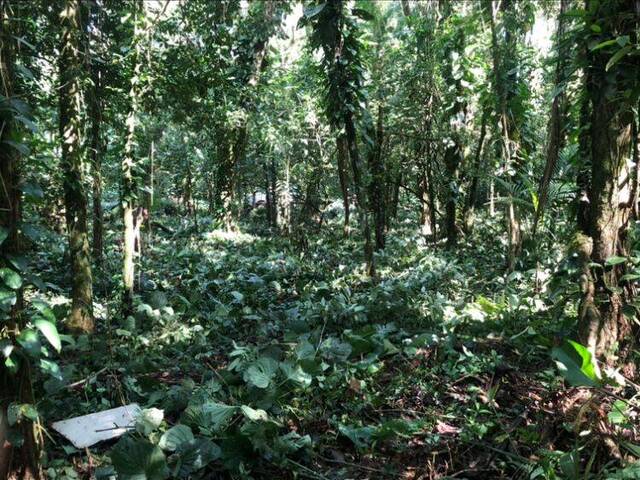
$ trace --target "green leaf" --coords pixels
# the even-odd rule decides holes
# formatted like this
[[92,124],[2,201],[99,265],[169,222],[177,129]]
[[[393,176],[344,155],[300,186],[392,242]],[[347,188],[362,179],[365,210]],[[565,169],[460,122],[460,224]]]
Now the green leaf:
[[238,407],[215,402],[207,402],[201,405],[189,405],[182,416],[182,421],[187,424],[205,431],[212,432],[220,431],[224,427],[237,411]]
[[180,446],[194,441],[194,436],[191,430],[191,428],[185,425],[176,425],[165,432],[160,439],[158,446],[164,450],[173,451],[177,450]]
[[55,325],[50,321],[42,318],[38,318],[34,320],[34,325],[38,328],[48,341],[54,348],[58,353],[61,349],[61,342],[59,334]]
[[605,70],[608,71],[617,63],[628,53],[633,49],[633,45],[626,45],[626,46],[617,51],[610,59],[606,65]]
[[267,388],[270,384],[277,371],[278,363],[273,359],[269,357],[261,357],[256,361],[243,373],[243,379],[248,383],[258,388],[262,389]]
[[150,408],[148,409],[143,409],[140,413],[136,420],[136,430],[143,435],[148,436],[160,426],[164,418],[164,411],[156,408]]
[[203,468],[213,461],[221,457],[221,449],[214,443],[207,439],[201,439],[199,440],[193,440],[187,443],[183,443],[176,449],[177,464],[173,475],[182,478],[188,478],[190,474]]
[[21,331],[19,335],[16,337],[16,341],[20,344],[28,354],[34,357],[40,356],[41,352],[41,344],[36,331],[32,329],[26,329]]
[[45,359],[40,359],[40,366],[41,370],[47,373],[56,379],[62,381],[64,378],[62,374],[61,370],[58,364],[52,361]]
[[609,422],[615,425],[625,424],[628,420],[628,415],[627,413],[628,407],[627,403],[621,400],[617,400],[611,405],[611,409],[608,415]]
[[245,405],[240,407],[242,412],[245,416],[247,418],[252,421],[268,421],[269,419],[267,412],[261,409],[257,409],[257,410]]
[[19,274],[13,270],[5,267],[6,268],[0,268],[0,277],[6,286],[14,290],[19,289],[22,285],[22,280]]
[[14,291],[8,290],[0,289],[0,309],[8,313],[11,309],[11,307],[15,305],[17,300],[17,296]]
[[308,373],[303,370],[300,365],[295,365],[295,366],[288,362],[284,362],[279,365],[284,374],[287,379],[293,382],[298,384],[303,387],[308,387],[312,382],[312,376]]
[[38,200],[44,198],[44,193],[42,189],[38,183],[32,181],[28,181],[21,185],[21,189],[27,198]]
[[111,452],[111,459],[118,475],[118,480],[163,480],[169,477],[169,471],[166,462],[166,457],[160,448],[146,440],[138,439],[134,439],[125,435],[116,445]]
[[552,357],[555,361],[558,368],[563,377],[573,386],[600,386],[601,384],[598,373],[598,369],[592,354],[583,345],[567,339],[560,347],[554,347],[552,350]]
[[605,264],[607,266],[613,266],[621,264],[626,262],[627,261],[626,257],[617,256],[613,256],[606,259]]
[[0,244],[1,244],[5,241],[9,234],[9,229],[8,229],[4,227],[0,226]]
[[326,6],[326,2],[325,2],[313,7],[304,9],[304,16],[309,19],[314,17],[321,13],[322,11]]

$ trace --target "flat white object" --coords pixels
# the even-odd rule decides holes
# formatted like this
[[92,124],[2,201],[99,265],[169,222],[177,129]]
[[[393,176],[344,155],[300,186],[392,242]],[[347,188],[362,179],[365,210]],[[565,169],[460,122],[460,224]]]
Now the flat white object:
[[135,426],[136,419],[142,410],[140,408],[136,402],[125,406],[81,416],[59,421],[52,424],[52,428],[69,440],[76,448],[83,448],[91,446],[102,441],[108,440],[120,437]]

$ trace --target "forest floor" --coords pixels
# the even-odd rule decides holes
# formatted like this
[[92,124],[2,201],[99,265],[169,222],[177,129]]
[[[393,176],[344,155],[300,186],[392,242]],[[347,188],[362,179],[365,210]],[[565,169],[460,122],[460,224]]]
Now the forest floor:
[[[118,251],[108,252],[103,270],[95,272],[100,332],[93,338],[66,339],[60,361],[61,373],[45,382],[46,393],[37,408],[48,422],[132,403],[163,410],[163,421],[130,435],[134,442],[157,443],[161,434],[177,424],[188,426],[191,450],[164,448],[171,478],[457,479],[602,478],[640,478],[612,472],[622,458],[634,453],[637,431],[629,426],[629,412],[616,410],[608,392],[566,387],[549,355],[554,338],[575,320],[575,288],[566,280],[571,271],[552,273],[543,266],[505,276],[498,245],[469,241],[453,252],[428,244],[413,231],[391,231],[386,249],[377,256],[379,278],[373,282],[364,275],[357,241],[341,239],[339,227],[309,239],[307,251],[297,251],[287,240],[249,233],[230,233],[175,224],[176,235],[156,231],[142,261],[141,292],[134,317],[118,321],[113,288],[119,265]],[[85,451],[77,451],[51,429],[47,465],[48,478],[113,478],[114,466],[122,475],[122,461],[145,479],[163,478],[167,473],[154,472],[145,449],[105,442]],[[42,270],[54,280],[64,266],[55,253],[42,257]]]

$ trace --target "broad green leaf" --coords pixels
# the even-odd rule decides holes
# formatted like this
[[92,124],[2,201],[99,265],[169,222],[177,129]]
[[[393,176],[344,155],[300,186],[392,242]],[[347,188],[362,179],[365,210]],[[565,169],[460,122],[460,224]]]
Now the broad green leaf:
[[326,6],[326,2],[325,2],[313,7],[304,9],[304,16],[309,19],[314,17],[321,13],[322,11]]
[[608,414],[608,418],[611,423],[615,425],[619,425],[625,423],[628,419],[628,415],[627,413],[628,409],[628,405],[624,401],[620,400],[616,400],[611,406],[611,410]]
[[41,370],[47,373],[57,380],[63,380],[63,376],[60,368],[58,364],[52,361],[45,359],[40,359],[40,366]]
[[571,385],[576,386],[599,386],[601,382],[598,375],[598,369],[595,360],[587,348],[580,344],[571,340],[567,340],[559,347],[552,348],[552,357],[555,361],[560,372]]
[[201,405],[189,405],[183,414],[182,419],[184,423],[208,432],[216,432],[222,430],[238,410],[238,407],[215,402],[207,402]]
[[169,470],[166,463],[166,457],[160,448],[146,440],[142,439],[136,439],[126,436],[124,436],[111,451],[111,459],[118,475],[118,480],[163,480],[169,477]]
[[617,256],[613,256],[606,259],[605,264],[607,266],[613,266],[621,264],[626,262],[628,258],[624,257]]
[[8,229],[4,227],[0,226],[0,244],[1,244],[5,241],[9,234],[9,229]]
[[213,461],[221,457],[221,449],[214,443],[207,439],[200,439],[180,444],[176,450],[176,457],[177,459],[173,475],[182,478],[189,478],[190,474],[203,468]]
[[284,362],[279,365],[284,374],[287,379],[298,384],[303,387],[308,387],[312,382],[312,376],[308,373],[303,370],[300,365],[293,365],[288,362]]
[[41,352],[41,344],[38,336],[36,331],[32,329],[26,329],[21,331],[19,335],[16,337],[16,341],[21,345],[28,354],[34,357],[40,356]]
[[248,406],[244,405],[240,407],[242,412],[245,416],[247,418],[252,421],[268,421],[269,418],[265,410],[259,409],[254,409]]
[[248,383],[258,388],[264,389],[269,386],[278,369],[278,362],[269,357],[261,357],[256,361],[243,373],[243,379]]
[[16,294],[14,291],[2,289],[0,287],[0,309],[6,312],[10,311],[12,306],[14,306],[17,300]]
[[140,413],[136,420],[136,430],[143,435],[148,436],[160,426],[164,418],[164,411],[156,408],[150,408],[148,409],[143,409]]
[[27,198],[38,200],[44,198],[44,193],[42,189],[38,183],[32,181],[28,181],[21,185],[21,189]]
[[616,64],[626,55],[634,48],[633,45],[626,45],[626,46],[617,51],[610,59],[606,65],[604,70],[608,71]]
[[22,280],[19,274],[13,270],[9,268],[0,268],[0,277],[6,286],[14,290],[19,289],[22,285]]
[[164,450],[173,451],[184,445],[194,441],[194,436],[190,428],[185,425],[176,425],[165,432],[160,439],[158,446]]
[[34,324],[41,332],[53,347],[58,353],[61,349],[61,342],[60,337],[55,324],[49,321],[42,318],[38,318],[34,320]]

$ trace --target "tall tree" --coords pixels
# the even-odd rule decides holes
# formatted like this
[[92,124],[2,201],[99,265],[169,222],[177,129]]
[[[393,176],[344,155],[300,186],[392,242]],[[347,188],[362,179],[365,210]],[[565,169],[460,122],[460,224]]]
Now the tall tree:
[[[591,153],[591,175],[589,193],[589,236],[582,239],[581,252],[586,261],[599,264],[601,268],[585,269],[583,275],[579,325],[581,340],[595,355],[610,355],[617,342],[623,342],[632,327],[623,310],[625,291],[618,287],[624,267],[617,262],[608,262],[614,257],[627,255],[628,241],[627,231],[629,218],[637,199],[630,195],[637,194],[632,187],[631,165],[634,125],[640,82],[640,62],[637,55],[627,55],[638,42],[639,6],[635,0],[589,0],[587,4],[584,41],[601,47],[589,49],[587,54],[588,82],[587,87],[592,106],[590,135]],[[617,41],[626,38],[629,43]]]
[[556,60],[554,76],[554,96],[552,102],[548,130],[548,134],[546,150],[546,161],[543,175],[540,181],[538,191],[538,206],[536,210],[532,232],[535,237],[538,223],[543,214],[548,195],[548,189],[562,149],[565,144],[565,128],[567,103],[566,98],[566,72],[569,61],[568,49],[569,45],[565,36],[565,32],[567,19],[566,14],[569,7],[569,0],[561,0],[557,23],[556,40]]
[[447,94],[449,106],[447,110],[448,136],[444,157],[445,170],[447,175],[446,182],[447,186],[446,191],[445,231],[447,238],[447,244],[450,248],[457,243],[458,232],[457,219],[457,207],[459,192],[458,178],[460,165],[463,161],[463,155],[462,132],[465,126],[466,112],[466,103],[463,84],[463,66],[465,38],[463,26],[454,12],[450,1],[444,0],[441,5],[445,33],[445,56],[443,68],[443,77],[448,90]]
[[84,76],[82,45],[83,39],[83,28],[81,24],[81,5],[79,0],[65,0],[60,16],[62,30],[59,63],[60,86],[59,91],[59,125],[62,144],[62,156],[61,163],[64,174],[63,182],[65,197],[66,219],[68,233],[72,288],[72,303],[68,324],[71,329],[84,332],[92,332],[94,328],[91,258],[88,236],[87,219],[87,201],[84,185],[84,162],[81,133],[81,80]]
[[[499,2],[485,0],[484,9],[491,29],[491,47],[493,66],[492,86],[495,99],[495,106],[501,139],[500,146],[502,164],[501,169],[508,183],[515,183],[520,169],[521,150],[521,130],[524,112],[519,96],[523,80],[519,75],[518,53],[519,41],[523,35],[523,26],[518,14],[518,9],[522,7],[513,0],[503,0]],[[522,246],[522,236],[521,215],[512,191],[508,189],[506,193],[505,210],[507,237],[507,270],[514,271]]]
[[312,47],[322,48],[323,54],[322,62],[325,73],[325,106],[329,122],[336,133],[337,149],[341,148],[340,142],[345,142],[349,156],[355,194],[358,205],[364,243],[364,256],[368,273],[375,276],[375,265],[373,251],[368,193],[366,182],[367,173],[361,160],[358,142],[355,113],[359,111],[364,102],[362,80],[361,49],[356,21],[353,13],[347,11],[347,2],[340,0],[333,0],[319,4],[307,11],[306,20],[310,22],[313,29],[310,39]]
[[93,224],[92,247],[93,257],[96,264],[101,264],[103,253],[103,237],[104,223],[102,207],[102,192],[103,188],[102,167],[102,161],[105,148],[103,138],[103,104],[104,72],[101,66],[103,60],[96,57],[102,40],[101,36],[103,8],[96,3],[89,8],[89,44],[88,61],[91,78],[91,82],[87,96],[88,111],[90,122],[90,137],[89,146],[91,159],[93,183],[92,188]]
[[141,0],[132,0],[134,28],[132,39],[132,59],[133,71],[130,79],[129,100],[130,104],[127,119],[127,133],[124,154],[121,167],[122,179],[122,207],[124,227],[123,256],[123,311],[125,315],[130,314],[133,310],[133,301],[135,278],[135,252],[136,232],[134,220],[134,212],[138,199],[140,167],[137,155],[139,121],[141,111],[143,63],[145,59],[143,52],[143,42],[145,38],[145,25],[146,18],[144,4]]

